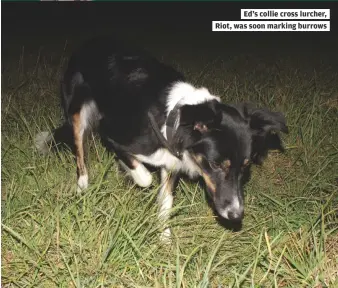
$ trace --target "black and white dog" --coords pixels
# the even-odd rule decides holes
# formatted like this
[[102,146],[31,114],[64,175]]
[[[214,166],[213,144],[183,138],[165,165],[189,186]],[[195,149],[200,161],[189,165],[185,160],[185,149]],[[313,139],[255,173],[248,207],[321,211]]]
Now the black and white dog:
[[[243,195],[243,173],[257,160],[264,156],[268,136],[273,132],[288,132],[284,116],[280,113],[256,108],[246,104],[232,105],[222,104],[219,97],[213,95],[205,88],[198,88],[186,82],[182,74],[159,62],[145,51],[134,50],[107,38],[100,38],[88,42],[72,55],[61,82],[62,104],[66,120],[64,125],[54,131],[53,135],[43,132],[37,135],[36,144],[39,151],[45,151],[61,142],[73,146],[76,156],[78,180],[77,185],[80,190],[88,187],[88,174],[84,158],[84,135],[94,129],[99,132],[103,141],[116,155],[121,165],[139,186],[146,187],[152,183],[152,175],[144,164],[161,168],[161,186],[158,198],[161,219],[166,220],[173,205],[173,191],[177,177],[182,173],[192,178],[202,177],[215,209],[221,217],[231,220],[242,220],[244,208]],[[168,227],[161,236],[167,238],[171,235]]]

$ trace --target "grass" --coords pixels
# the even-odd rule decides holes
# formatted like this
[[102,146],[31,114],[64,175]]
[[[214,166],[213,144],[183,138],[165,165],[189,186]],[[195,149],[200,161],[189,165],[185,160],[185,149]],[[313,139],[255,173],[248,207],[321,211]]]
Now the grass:
[[221,49],[216,53],[205,53],[197,47],[193,54],[190,46],[174,50],[154,42],[148,45],[159,58],[185,72],[189,81],[207,86],[211,92],[220,95],[224,102],[251,101],[285,112],[291,133],[283,137],[286,149],[284,154],[272,151],[262,167],[253,167],[251,180],[246,187],[246,214],[242,230],[237,232],[226,230],[219,225],[207,204],[203,190],[197,184],[181,180],[176,194],[173,216],[170,222],[173,228],[173,241],[170,246],[161,244],[158,239],[160,228],[157,219],[156,194],[159,184],[157,179],[151,189],[140,189],[127,180],[119,171],[114,159],[104,151],[95,134],[89,146],[88,161],[90,177],[90,188],[80,195],[75,193],[76,174],[74,159],[70,152],[40,157],[33,146],[34,134],[55,127],[60,123],[61,112],[59,108],[58,77],[71,49],[62,45],[52,50],[45,48],[31,52],[24,48],[13,50],[13,56],[3,63],[2,84],[2,139],[1,143],[2,163],[2,287],[338,287],[338,189],[337,185],[338,157],[338,135],[337,116],[338,76],[333,69],[336,58],[318,59],[304,54],[296,56],[289,54],[279,57],[249,53],[245,54],[228,53]]

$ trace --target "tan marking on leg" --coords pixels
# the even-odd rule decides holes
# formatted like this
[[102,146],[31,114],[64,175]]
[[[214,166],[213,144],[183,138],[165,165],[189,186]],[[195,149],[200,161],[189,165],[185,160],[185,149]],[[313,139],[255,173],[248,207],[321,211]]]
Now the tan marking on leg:
[[[170,210],[172,209],[173,203],[173,192],[175,180],[177,176],[173,174],[168,174],[168,173],[163,167],[161,170],[161,185],[162,185],[158,196],[159,210],[159,217],[163,224],[169,219],[170,215]],[[171,232],[169,227],[166,227],[160,236],[161,241],[168,242],[170,241],[170,238]]]
[[[82,126],[80,114],[78,113],[79,114],[74,114],[72,118],[73,122],[74,144],[75,144],[76,154],[77,169],[78,181],[80,188],[86,188],[88,180],[87,172],[84,159],[84,150],[83,139],[84,129]],[[85,183],[80,183],[82,179]],[[87,178],[85,181],[86,176]]]

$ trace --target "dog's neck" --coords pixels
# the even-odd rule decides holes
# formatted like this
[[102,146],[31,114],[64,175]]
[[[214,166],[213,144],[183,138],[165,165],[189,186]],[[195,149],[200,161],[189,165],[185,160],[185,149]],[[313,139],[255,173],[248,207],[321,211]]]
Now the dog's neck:
[[211,94],[205,87],[200,88],[196,88],[190,84],[185,82],[176,82],[171,88],[168,97],[166,107],[166,116],[167,116],[165,124],[162,129],[162,133],[167,140],[171,142],[180,122],[180,108],[185,105],[196,105],[205,102],[209,101],[216,100],[220,102],[220,98]]
[[190,84],[183,82],[176,82],[170,89],[168,95],[166,106],[166,118],[165,122],[160,131],[158,124],[156,122],[154,117],[150,111],[148,113],[148,118],[153,129],[160,143],[172,154],[176,157],[181,160],[182,158],[184,148],[179,146],[182,144],[180,139],[176,139],[175,135],[180,124],[181,114],[181,107],[187,105],[197,105],[206,102],[215,100],[220,102],[220,98],[212,95],[209,92],[206,88],[195,88]]

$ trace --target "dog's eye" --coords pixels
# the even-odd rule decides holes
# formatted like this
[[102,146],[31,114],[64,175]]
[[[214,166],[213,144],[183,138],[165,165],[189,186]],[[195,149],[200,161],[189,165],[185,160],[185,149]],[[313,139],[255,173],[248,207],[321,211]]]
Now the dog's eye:
[[222,170],[226,173],[224,174],[228,175],[230,169],[231,163],[232,162],[228,159],[224,161],[223,160],[222,166]]
[[221,169],[225,172],[228,173],[229,169],[231,165],[231,164],[230,160],[227,160],[223,161],[223,162],[219,164],[214,162],[209,162],[210,167],[214,170],[218,170]]
[[214,170],[217,170],[221,168],[221,165],[214,162],[209,162],[210,167]]

